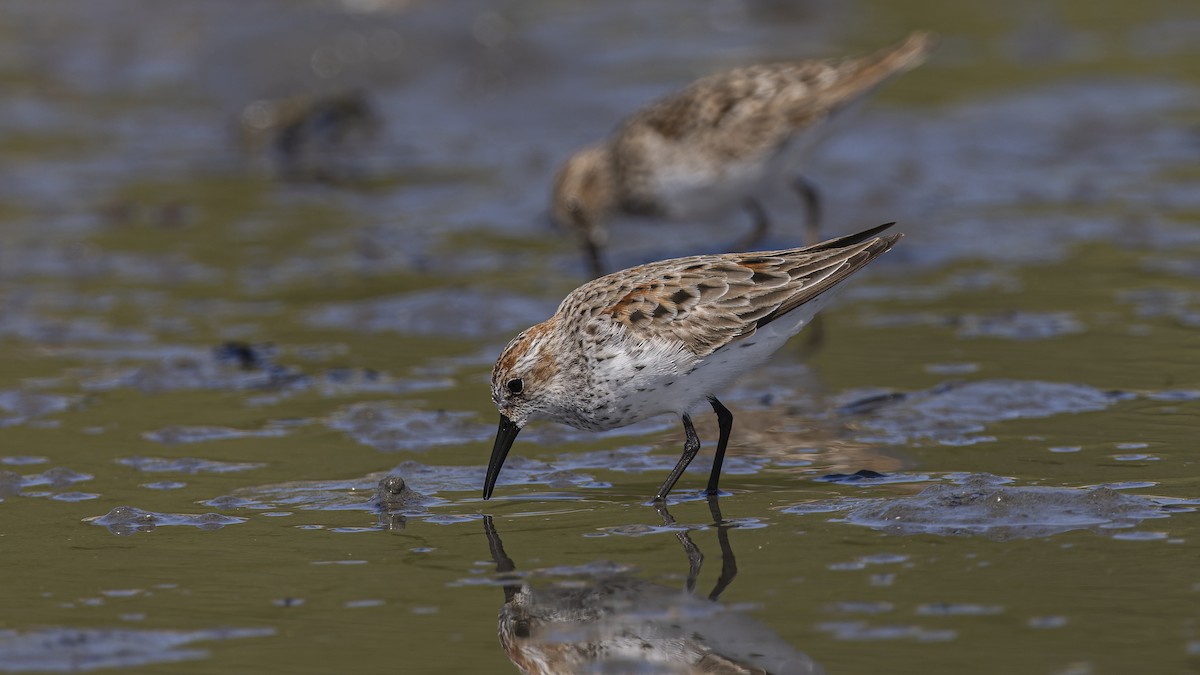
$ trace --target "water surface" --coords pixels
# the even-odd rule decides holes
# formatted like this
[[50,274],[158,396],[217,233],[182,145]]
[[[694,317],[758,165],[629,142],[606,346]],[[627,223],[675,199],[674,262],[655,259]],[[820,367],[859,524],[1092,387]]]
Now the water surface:
[[[1193,354],[1200,317],[1200,68],[1200,15],[1191,3],[691,2],[546,3],[284,2],[169,4],[108,0],[62,7],[13,1],[0,21],[0,342],[0,564],[0,671],[137,668],[145,672],[507,672],[553,654],[604,653],[608,672],[666,672],[670,653],[715,667],[736,655],[770,660],[778,672],[1047,673],[1189,672],[1200,665],[1196,426],[1200,419],[1200,368]],[[706,413],[696,419],[705,447],[666,511],[646,505],[683,443],[677,421],[666,418],[599,435],[543,424],[522,434],[491,502],[478,499],[495,421],[485,382],[495,356],[513,333],[544,318],[584,274],[575,244],[546,223],[548,183],[558,162],[639,105],[708,71],[758,60],[867,51],[921,27],[944,36],[934,60],[892,84],[826,145],[807,173],[824,191],[831,236],[895,220],[907,238],[849,288],[826,314],[826,343],[813,354],[797,341],[722,397],[736,418],[719,504],[699,499],[717,427]],[[725,248],[751,226],[738,217],[686,224],[616,223],[614,260],[624,264]],[[314,134],[288,164],[266,116],[285,98],[306,94],[361,101],[367,113],[342,117],[344,138]],[[773,246],[799,238],[799,204],[783,193],[771,199]]]

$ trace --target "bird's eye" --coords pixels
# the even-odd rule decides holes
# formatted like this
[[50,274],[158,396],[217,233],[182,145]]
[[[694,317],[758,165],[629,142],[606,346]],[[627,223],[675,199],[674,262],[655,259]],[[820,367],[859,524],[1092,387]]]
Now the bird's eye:
[[514,395],[519,394],[523,391],[524,385],[523,380],[519,378],[507,381],[506,385],[507,389]]

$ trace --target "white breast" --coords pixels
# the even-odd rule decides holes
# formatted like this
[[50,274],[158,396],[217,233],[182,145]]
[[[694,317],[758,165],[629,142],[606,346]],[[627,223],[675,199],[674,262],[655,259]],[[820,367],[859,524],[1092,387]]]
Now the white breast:
[[593,385],[601,395],[591,415],[594,429],[618,428],[654,416],[669,413],[678,415],[696,408],[711,396],[718,396],[738,377],[763,364],[794,335],[801,330],[828,301],[829,292],[756,331],[753,335],[736,340],[701,360],[675,340],[634,341],[630,339],[611,343],[598,356],[602,358],[593,368]]

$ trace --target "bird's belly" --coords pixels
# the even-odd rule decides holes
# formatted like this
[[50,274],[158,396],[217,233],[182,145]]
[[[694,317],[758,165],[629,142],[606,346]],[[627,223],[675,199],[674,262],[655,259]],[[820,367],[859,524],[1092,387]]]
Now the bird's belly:
[[656,416],[669,413],[678,414],[684,411],[692,401],[682,402],[681,397],[686,398],[691,395],[686,385],[687,375],[679,373],[654,373],[639,377],[634,377],[623,381],[620,386],[613,389],[605,402],[589,413],[588,428],[600,431],[626,426]]
[[760,161],[741,161],[716,166],[696,167],[681,166],[665,168],[656,175],[655,188],[662,210],[673,220],[724,212],[741,206],[745,200],[759,191],[765,180],[766,163]]
[[662,414],[682,414],[691,410],[711,396],[716,396],[729,384],[748,371],[761,365],[791,337],[801,330],[826,303],[835,288],[759,329],[754,334],[735,341],[700,359],[671,347],[665,341],[659,345],[645,344],[634,347],[626,344],[604,354],[603,365],[593,369],[588,407],[576,409],[554,418],[581,429],[600,431],[622,427]]
[[696,394],[691,398],[689,409],[699,404],[709,396],[716,396],[740,376],[762,365],[792,337],[811,321],[813,317],[828,301],[829,291],[821,296],[758,330],[752,335],[737,340],[719,349],[697,364],[687,378],[688,389]]

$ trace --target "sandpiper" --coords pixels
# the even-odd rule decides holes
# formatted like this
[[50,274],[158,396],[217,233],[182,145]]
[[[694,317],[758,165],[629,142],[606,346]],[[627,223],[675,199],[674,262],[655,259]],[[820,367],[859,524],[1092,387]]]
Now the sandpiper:
[[492,372],[492,398],[500,413],[499,425],[486,476],[483,497],[490,498],[503,464],[519,431],[532,419],[547,419],[585,430],[600,431],[625,426],[653,416],[670,413],[681,417],[687,439],[680,459],[654,497],[662,502],[701,447],[689,412],[706,400],[718,418],[719,439],[706,493],[717,495],[719,477],[734,415],[716,398],[716,393],[741,374],[761,364],[812,319],[829,298],[828,291],[892,247],[902,234],[881,235],[892,223],[801,249],[694,256],[656,262],[620,271],[582,285],[567,296],[551,318],[518,334],[500,355]]
[[759,197],[777,181],[790,179],[807,206],[806,244],[815,244],[819,238],[819,202],[814,186],[796,173],[809,150],[830,130],[829,121],[838,118],[893,76],[921,64],[936,42],[931,34],[917,31],[895,46],[861,58],[792,61],[749,66],[711,75],[632,114],[609,139],[576,152],[559,171],[554,182],[551,207],[553,219],[578,235],[594,277],[603,274],[602,250],[607,240],[606,220],[616,214],[637,215],[680,219],[745,207],[754,219],[754,230],[737,248],[752,248],[765,234],[770,224]]

